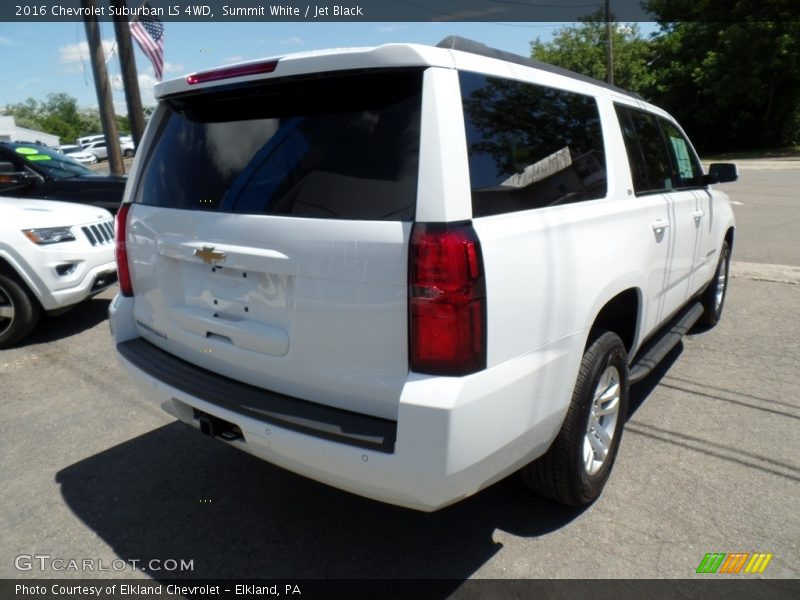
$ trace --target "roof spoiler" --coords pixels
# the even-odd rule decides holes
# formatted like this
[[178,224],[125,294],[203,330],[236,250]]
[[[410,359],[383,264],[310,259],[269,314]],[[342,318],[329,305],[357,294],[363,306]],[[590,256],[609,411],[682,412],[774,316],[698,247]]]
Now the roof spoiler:
[[600,86],[634,98],[638,100],[644,100],[639,94],[631,92],[607,83],[575,72],[530,58],[489,47],[482,43],[459,36],[448,36],[437,44],[437,47],[461,51],[514,63],[534,68]]

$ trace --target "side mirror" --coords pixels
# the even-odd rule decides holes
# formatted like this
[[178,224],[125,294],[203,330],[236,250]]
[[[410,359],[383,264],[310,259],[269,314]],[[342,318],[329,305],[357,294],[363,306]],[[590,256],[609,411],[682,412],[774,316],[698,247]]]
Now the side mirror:
[[0,161],[0,193],[12,191],[16,189],[23,189],[29,186],[32,182],[30,175],[26,172],[17,171],[13,163],[5,161]]
[[707,185],[718,183],[735,182],[738,178],[738,169],[736,163],[712,163],[709,167],[709,173],[703,177],[704,184]]

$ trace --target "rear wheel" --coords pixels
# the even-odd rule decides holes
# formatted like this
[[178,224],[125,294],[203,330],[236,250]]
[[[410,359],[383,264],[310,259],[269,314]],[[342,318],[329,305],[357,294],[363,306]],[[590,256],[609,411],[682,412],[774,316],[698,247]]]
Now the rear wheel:
[[523,480],[530,489],[553,500],[572,506],[579,506],[592,502],[599,496],[609,477],[617,452],[628,407],[629,387],[627,353],[624,344],[615,333],[605,332],[596,337],[584,353],[570,406],[560,432],[546,454],[522,469]]
[[0,348],[8,347],[29,334],[37,324],[41,313],[41,309],[37,301],[30,293],[24,284],[15,277],[4,273],[0,273]]
[[723,242],[720,254],[718,265],[713,278],[701,297],[701,301],[704,311],[699,321],[700,324],[710,328],[716,325],[720,321],[728,286],[730,262],[730,249],[727,242]]

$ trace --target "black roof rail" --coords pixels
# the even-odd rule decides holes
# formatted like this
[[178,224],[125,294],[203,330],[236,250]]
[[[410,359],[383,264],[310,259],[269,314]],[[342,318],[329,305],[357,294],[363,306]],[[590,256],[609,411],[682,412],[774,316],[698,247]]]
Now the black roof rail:
[[575,72],[530,58],[493,48],[479,42],[459,36],[448,36],[437,44],[437,47],[462,51],[531,67],[602,87],[640,100],[644,100],[639,94],[631,92],[610,84]]

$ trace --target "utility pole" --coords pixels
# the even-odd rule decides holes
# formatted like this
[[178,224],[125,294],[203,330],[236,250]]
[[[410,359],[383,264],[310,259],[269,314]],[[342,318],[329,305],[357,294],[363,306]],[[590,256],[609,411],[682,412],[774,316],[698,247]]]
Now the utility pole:
[[121,9],[126,8],[126,0],[111,0],[111,5],[119,9],[115,11],[114,24],[117,45],[124,87],[132,138],[137,150],[145,128],[144,119],[133,48],[131,41],[128,16],[120,16],[125,12]]
[[606,33],[606,56],[607,78],[607,82],[612,85],[614,84],[614,62],[613,58],[612,21],[612,16],[610,10],[610,0],[605,0],[605,11]]
[[100,116],[106,143],[110,172],[115,175],[124,175],[124,170],[109,81],[105,63],[105,58],[98,21],[95,12],[94,0],[80,0],[85,12],[84,21],[89,48]]

